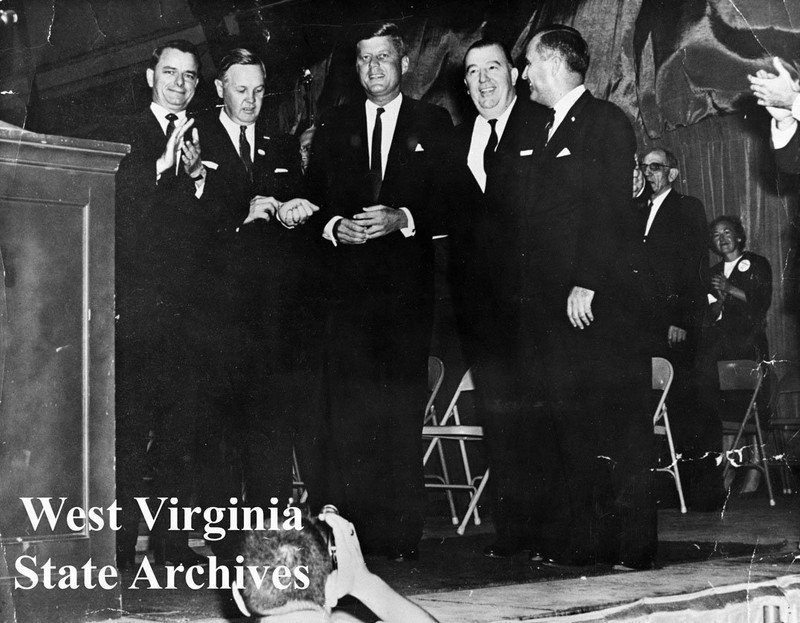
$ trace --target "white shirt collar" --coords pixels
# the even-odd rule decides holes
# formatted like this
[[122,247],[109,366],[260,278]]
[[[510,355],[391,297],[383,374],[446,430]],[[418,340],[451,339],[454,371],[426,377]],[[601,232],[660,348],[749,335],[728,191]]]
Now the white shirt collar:
[[380,107],[384,109],[384,113],[382,115],[382,120],[389,115],[396,117],[399,112],[403,97],[402,93],[401,93],[388,103],[382,106],[379,106],[367,98],[365,101],[365,106],[368,116],[375,117],[377,109]]
[[151,102],[150,109],[156,118],[162,128],[162,132],[166,133],[166,129],[169,122],[166,118],[168,114],[172,113],[177,116],[178,120],[182,120],[186,118],[186,110],[174,113],[155,102]]
[[647,236],[651,228],[655,218],[664,200],[672,189],[669,187],[666,192],[662,193],[656,197],[651,197],[650,202],[650,209],[644,235]]
[[[403,99],[402,93],[391,101],[383,106],[379,107],[385,109],[381,116],[381,162],[383,175],[385,175],[388,160],[388,156]],[[368,155],[371,156],[372,152],[372,135],[379,106],[368,99],[365,102],[368,150]]]
[[582,83],[567,93],[553,105],[554,117],[550,132],[550,136],[552,136],[566,116],[569,111],[583,94],[587,89]]
[[[489,139],[491,131],[489,123],[490,121],[478,114],[474,121],[468,154],[467,155],[467,165],[481,189],[485,192],[486,184],[486,174],[483,161],[485,149]],[[512,110],[516,102],[516,95],[511,103],[502,114],[496,118],[495,130],[498,138],[498,145],[502,138],[504,130],[506,126]]]
[[[497,117],[496,116],[497,122],[495,125],[495,129],[498,137],[498,143],[502,136],[506,126],[512,110],[517,100],[516,95],[515,95],[508,107]],[[476,125],[484,125],[488,128],[490,121],[480,115],[477,115],[475,122]]]
[[660,207],[660,206],[668,195],[672,190],[672,187],[668,187],[667,190],[655,197],[651,197],[651,205],[655,207]]
[[[239,149],[240,125],[233,121],[221,107],[219,117],[220,121],[225,129],[238,153]],[[254,159],[255,141],[255,123],[246,126],[245,134],[250,146],[251,163]]]

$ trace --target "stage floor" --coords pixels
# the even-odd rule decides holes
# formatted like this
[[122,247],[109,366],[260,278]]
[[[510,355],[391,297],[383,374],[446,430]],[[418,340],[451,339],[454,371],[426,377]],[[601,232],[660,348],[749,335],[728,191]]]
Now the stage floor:
[[[502,560],[488,559],[481,554],[484,546],[493,540],[489,522],[478,527],[470,525],[465,536],[459,538],[446,519],[430,518],[418,562],[399,564],[377,558],[368,560],[368,566],[400,592],[413,598],[444,623],[486,623],[535,620],[592,621],[760,621],[765,608],[776,608],[774,621],[800,623],[800,495],[778,496],[776,507],[770,507],[765,497],[745,499],[732,496],[723,512],[682,514],[672,509],[659,511],[659,569],[643,572],[620,572],[598,567],[569,570],[554,569],[530,562],[524,555]],[[227,594],[209,590],[134,590],[124,589],[122,607],[126,621],[191,621],[195,623],[217,623],[240,620]],[[134,573],[123,577],[127,587]]]

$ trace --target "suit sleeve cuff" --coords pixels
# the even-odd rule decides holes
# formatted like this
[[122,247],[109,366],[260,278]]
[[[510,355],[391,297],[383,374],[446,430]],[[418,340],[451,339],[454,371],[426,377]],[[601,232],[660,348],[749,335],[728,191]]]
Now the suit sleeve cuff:
[[399,230],[406,238],[414,236],[416,232],[415,222],[409,210],[405,207],[401,207],[400,210],[404,212],[407,218],[407,226]]
[[194,182],[195,186],[195,196],[198,200],[202,197],[204,190],[206,178],[206,171],[204,167],[197,178],[191,178]]
[[[778,127],[777,121],[774,118],[771,123],[771,137],[774,149],[781,149],[787,145],[795,134],[797,127],[797,121],[795,116],[794,105],[793,106],[793,112],[794,122],[789,126],[782,129]],[[795,101],[796,104],[800,99],[798,97]]]
[[343,218],[342,216],[335,216],[328,221],[323,230],[322,237],[329,241],[335,246],[337,246],[337,242],[334,235],[334,229],[337,222]]

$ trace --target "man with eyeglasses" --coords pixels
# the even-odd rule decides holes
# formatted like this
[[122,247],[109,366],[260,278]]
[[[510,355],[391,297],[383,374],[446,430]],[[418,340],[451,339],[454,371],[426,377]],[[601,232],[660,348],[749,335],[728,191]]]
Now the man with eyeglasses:
[[708,458],[709,464],[701,463],[700,459],[712,445],[704,437],[704,427],[696,415],[697,403],[692,372],[705,302],[702,277],[708,269],[707,221],[703,205],[697,198],[680,194],[671,187],[679,175],[678,160],[672,152],[659,148],[648,151],[641,157],[639,167],[652,194],[637,210],[643,262],[640,275],[645,298],[649,306],[648,345],[652,356],[664,357],[672,363],[675,373],[669,404],[676,444],[685,457],[697,459],[682,463],[681,468],[688,484],[688,503],[696,510],[714,510],[722,500],[722,483]]

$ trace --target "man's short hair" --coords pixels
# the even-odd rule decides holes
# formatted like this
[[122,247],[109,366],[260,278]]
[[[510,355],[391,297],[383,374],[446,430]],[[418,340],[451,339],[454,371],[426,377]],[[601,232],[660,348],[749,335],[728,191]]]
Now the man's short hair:
[[385,36],[390,38],[398,54],[401,58],[407,54],[405,41],[401,30],[396,24],[388,22],[382,24],[376,28],[372,28],[368,27],[358,31],[356,42],[356,46],[360,41],[376,37],[381,37]]
[[466,70],[466,59],[469,53],[473,50],[496,46],[501,49],[510,67],[515,67],[508,46],[502,42],[498,40],[490,38],[483,38],[476,41],[469,46],[464,55],[462,63],[464,70]]
[[714,228],[721,223],[729,223],[733,229],[736,236],[739,240],[739,248],[743,250],[746,248],[747,236],[740,217],[732,215],[722,215],[710,221],[708,230],[709,232],[709,236],[713,234]]
[[[246,537],[243,551],[244,565],[270,566],[270,570],[259,587],[254,582],[251,574],[245,573],[245,585],[242,591],[242,595],[249,611],[256,615],[264,615],[293,602],[311,602],[323,608],[325,604],[325,583],[332,570],[330,556],[325,542],[316,524],[316,520],[304,519],[302,529],[250,532]],[[286,589],[280,589],[273,584],[271,570],[282,565],[294,570],[299,566],[306,566],[309,585],[305,588],[296,588],[291,581]]]
[[531,39],[539,36],[537,48],[540,53],[543,49],[560,55],[566,62],[569,69],[584,78],[590,62],[590,56],[588,46],[579,31],[569,26],[556,24],[542,27],[535,31]]
[[659,152],[663,153],[667,166],[672,169],[679,169],[679,163],[677,158],[674,153],[669,150],[664,148],[659,147],[648,150],[644,155],[647,155],[654,152]]
[[199,73],[201,66],[200,56],[196,46],[188,40],[180,39],[169,41],[155,48],[149,61],[149,68],[154,70],[165,49],[175,49],[181,52],[188,53],[194,56],[197,67]]
[[245,48],[236,48],[229,51],[220,62],[217,73],[217,79],[223,82],[228,69],[235,65],[256,65],[260,67],[264,76],[266,77],[265,67],[262,61],[256,54]]

